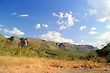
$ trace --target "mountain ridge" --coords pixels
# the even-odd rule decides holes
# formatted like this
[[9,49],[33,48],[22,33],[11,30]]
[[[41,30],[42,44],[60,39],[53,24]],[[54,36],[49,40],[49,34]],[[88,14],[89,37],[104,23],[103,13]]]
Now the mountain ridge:
[[[77,57],[80,58],[84,56],[88,53],[96,49],[96,48],[90,45],[91,46],[87,45],[78,45],[66,43],[61,43],[49,41],[44,40],[40,39],[30,38],[18,38],[14,37],[14,41],[13,39],[12,41],[13,37],[10,38],[12,38],[10,42],[9,38],[7,38],[2,35],[0,35],[0,55],[6,55],[21,56],[33,56],[44,57],[62,59],[62,58],[65,59],[72,57],[70,58],[73,59]],[[22,45],[23,46],[18,45],[20,42]],[[26,41],[29,44],[25,45]],[[23,45],[24,43],[24,47]]]

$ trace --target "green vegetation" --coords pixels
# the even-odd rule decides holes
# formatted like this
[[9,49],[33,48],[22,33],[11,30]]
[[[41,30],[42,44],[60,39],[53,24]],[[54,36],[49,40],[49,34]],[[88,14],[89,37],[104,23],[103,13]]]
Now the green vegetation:
[[65,43],[66,46],[65,47],[61,47],[61,48],[57,46],[55,42],[50,42],[38,39],[28,38],[29,45],[28,43],[28,45],[21,48],[18,46],[19,40],[20,39],[16,37],[14,40],[15,41],[10,41],[2,35],[0,35],[0,55],[13,56],[19,56],[34,57],[42,57],[56,59],[71,60],[78,59],[82,59],[89,53],[88,48],[87,48],[84,46],[79,46],[79,47],[75,45],[70,45],[72,44]]
[[98,49],[91,52],[85,57],[85,59],[92,60],[99,62],[110,62],[110,43],[108,44],[104,47],[102,49]]
[[108,44],[103,48],[100,50],[96,50],[97,53],[99,57],[107,58],[106,59],[109,63],[110,61],[110,43]]

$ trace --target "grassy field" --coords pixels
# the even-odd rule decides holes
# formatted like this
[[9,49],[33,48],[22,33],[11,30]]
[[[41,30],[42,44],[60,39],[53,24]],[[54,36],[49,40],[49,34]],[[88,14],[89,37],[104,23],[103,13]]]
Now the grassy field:
[[28,46],[23,46],[25,47],[19,48],[18,45],[19,40],[17,37],[13,42],[8,40],[4,36],[0,35],[0,73],[110,73],[110,68],[107,62],[105,62],[106,60],[98,57],[98,54],[94,51],[90,53],[87,49],[83,51],[84,50],[80,50],[83,49],[87,48],[83,46],[75,47],[75,45],[67,44],[66,43],[66,47],[63,47],[59,48],[56,44],[55,42],[45,41],[40,40],[36,39],[32,39],[30,38],[28,39],[29,43]]
[[18,57],[4,56],[0,56],[0,73],[110,73],[110,69],[109,65],[103,63],[99,63],[91,61],[78,60],[70,61],[60,60],[56,60],[44,58],[36,58],[38,57],[34,58],[20,57]]
[[[67,47],[63,47],[59,48],[58,45],[57,47],[55,42],[46,41],[42,41],[41,39],[28,38],[29,45],[28,43],[28,45],[21,48],[18,46],[19,38],[16,38],[12,41],[10,41],[2,35],[0,35],[0,56],[18,56],[33,57],[40,57],[55,59],[59,60],[60,59],[65,59],[70,60],[79,59],[83,57],[86,57],[84,56],[88,54],[86,53],[90,53],[88,52],[84,50],[84,51],[77,49],[78,48],[74,45],[70,44],[66,44]],[[83,48],[85,48],[84,46]]]

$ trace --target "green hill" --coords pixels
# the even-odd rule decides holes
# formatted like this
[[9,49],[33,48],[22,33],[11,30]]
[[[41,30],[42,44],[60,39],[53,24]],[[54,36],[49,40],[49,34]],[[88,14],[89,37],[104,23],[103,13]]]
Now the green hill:
[[91,52],[85,57],[85,59],[92,60],[99,62],[110,62],[110,43],[109,43],[101,49],[98,49]]
[[99,57],[106,58],[109,63],[110,61],[110,44],[109,42],[106,46],[99,50],[96,50],[96,52]]
[[43,57],[57,59],[61,59],[72,60],[82,58],[85,56],[91,51],[95,50],[97,48],[92,47],[94,46],[88,45],[77,45],[66,43],[59,43],[50,41],[46,41],[41,39],[28,38],[28,43],[29,43],[28,45],[21,48],[18,46],[19,40],[19,38],[15,37],[16,38],[12,41],[9,41],[7,38],[2,35],[0,35],[0,55],[5,55],[16,56],[20,56],[35,57]]

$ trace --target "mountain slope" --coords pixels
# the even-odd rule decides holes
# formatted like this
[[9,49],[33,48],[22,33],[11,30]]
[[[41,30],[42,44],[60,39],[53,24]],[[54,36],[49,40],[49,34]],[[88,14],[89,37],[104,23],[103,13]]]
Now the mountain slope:
[[109,63],[110,61],[110,44],[109,42],[106,46],[101,49],[97,50],[96,51],[96,52],[100,58],[101,57],[106,58]]
[[4,35],[0,35],[0,55],[4,55],[19,56],[27,56],[31,57],[29,56],[36,57],[34,56],[41,57],[53,58],[58,59],[69,59],[80,58],[84,56],[91,51],[95,49],[93,46],[89,45],[77,45],[66,43],[60,43],[48,41],[42,40],[40,39],[28,38],[28,45],[20,48],[18,44],[20,42],[19,38],[16,38],[12,41],[11,41],[3,36]]

